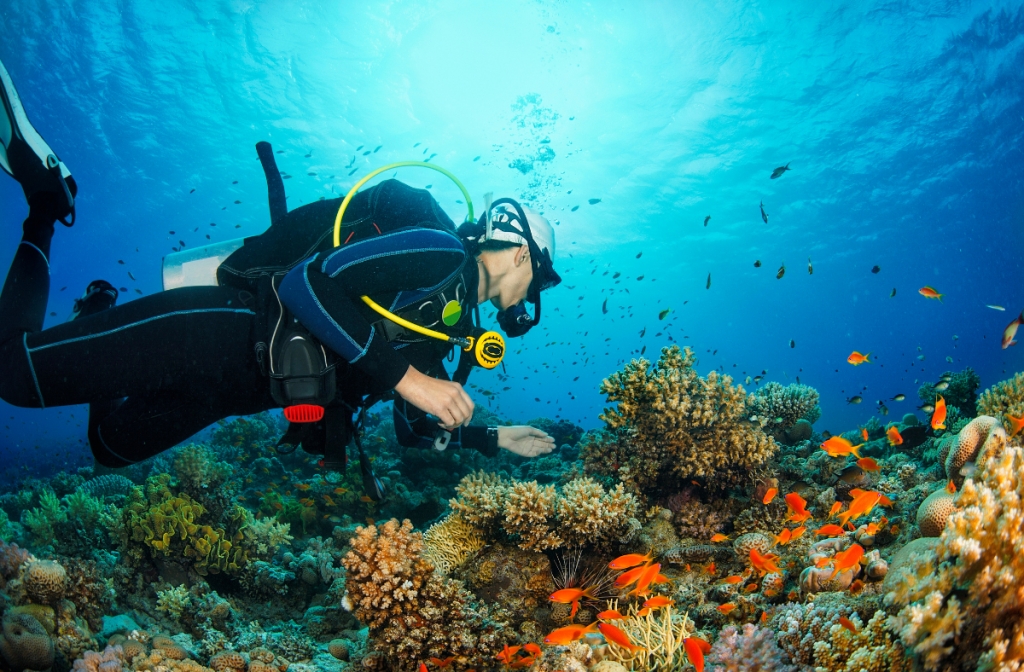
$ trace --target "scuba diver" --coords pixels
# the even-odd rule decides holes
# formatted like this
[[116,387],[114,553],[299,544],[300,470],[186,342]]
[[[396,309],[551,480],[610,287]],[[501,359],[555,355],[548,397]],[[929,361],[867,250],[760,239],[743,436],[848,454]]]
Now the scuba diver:
[[[256,146],[268,180],[271,226],[261,235],[227,243],[203,258],[208,249],[167,256],[164,262],[164,291],[117,306],[118,290],[103,280],[92,281],[67,322],[43,330],[49,287],[50,248],[56,222],[74,225],[77,186],[70,172],[30,124],[6,69],[0,64],[0,166],[21,184],[30,208],[20,241],[0,296],[0,398],[15,406],[39,408],[89,403],[88,441],[98,464],[116,468],[142,461],[175,445],[221,419],[282,407],[290,426],[277,445],[282,453],[299,448],[321,456],[325,468],[344,469],[349,442],[356,443],[366,494],[377,500],[385,494],[362,449],[360,430],[366,409],[382,399],[393,399],[395,432],[402,446],[474,449],[493,457],[500,447],[527,458],[551,452],[555,440],[531,426],[470,427],[475,403],[462,387],[473,365],[494,368],[505,352],[502,336],[479,327],[479,305],[489,301],[498,311],[498,323],[509,337],[521,336],[540,321],[540,293],[561,281],[553,267],[554,233],[546,219],[509,198],[489,203],[479,221],[469,217],[458,229],[429,193],[390,179],[357,194],[360,181],[346,199],[318,201],[287,212],[283,183],[268,142]],[[443,363],[459,349],[459,362],[451,379]],[[205,279],[190,278],[197,268],[208,271]]]

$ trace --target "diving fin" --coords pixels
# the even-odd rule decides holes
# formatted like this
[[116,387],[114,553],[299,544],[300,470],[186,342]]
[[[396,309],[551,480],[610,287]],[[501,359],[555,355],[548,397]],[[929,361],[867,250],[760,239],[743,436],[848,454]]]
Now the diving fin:
[[[20,183],[30,206],[43,207],[66,226],[73,226],[75,198],[77,186],[69,170],[30,123],[11,78],[4,65],[0,61],[0,167]],[[68,214],[72,219],[66,221]]]

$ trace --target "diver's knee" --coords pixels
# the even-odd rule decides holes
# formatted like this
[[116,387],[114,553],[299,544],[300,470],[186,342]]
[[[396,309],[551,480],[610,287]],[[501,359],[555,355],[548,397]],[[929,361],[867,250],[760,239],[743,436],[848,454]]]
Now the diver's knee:
[[39,408],[43,405],[30,372],[26,366],[22,367],[16,363],[12,363],[11,358],[0,356],[0,399],[13,406],[25,408]]

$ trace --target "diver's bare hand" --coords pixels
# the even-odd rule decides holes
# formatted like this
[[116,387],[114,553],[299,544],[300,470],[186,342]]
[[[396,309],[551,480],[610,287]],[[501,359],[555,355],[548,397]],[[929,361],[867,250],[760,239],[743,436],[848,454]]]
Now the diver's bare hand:
[[498,434],[498,446],[523,457],[533,457],[549,453],[555,448],[555,442],[553,438],[541,430],[528,426],[503,426],[497,428]]
[[403,399],[440,420],[439,425],[448,430],[469,424],[473,416],[475,404],[460,384],[427,376],[410,366],[407,372],[395,389]]

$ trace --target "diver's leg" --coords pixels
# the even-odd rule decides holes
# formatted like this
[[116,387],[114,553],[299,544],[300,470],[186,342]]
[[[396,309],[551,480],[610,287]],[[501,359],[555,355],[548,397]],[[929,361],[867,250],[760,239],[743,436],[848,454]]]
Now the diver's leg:
[[230,395],[212,400],[204,395],[198,398],[175,392],[167,392],[148,397],[130,397],[109,414],[100,417],[94,405],[90,406],[89,441],[94,456],[99,464],[114,468],[123,467],[146,459],[176,445],[219,420],[232,415],[248,415],[270,408],[270,403],[258,404],[237,403]]

